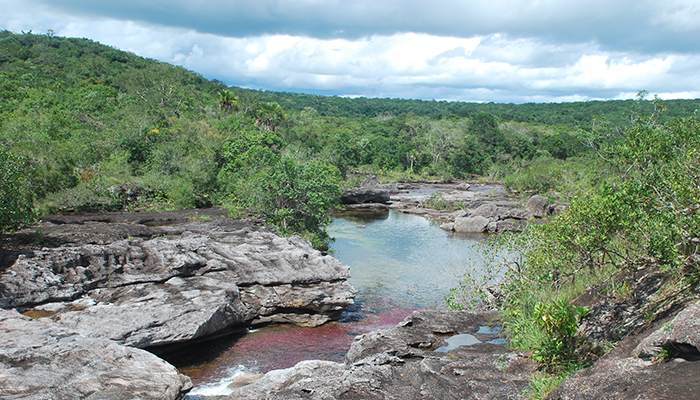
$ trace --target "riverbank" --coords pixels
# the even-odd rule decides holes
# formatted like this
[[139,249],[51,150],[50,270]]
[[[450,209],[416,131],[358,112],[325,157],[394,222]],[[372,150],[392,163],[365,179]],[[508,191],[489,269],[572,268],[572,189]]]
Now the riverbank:
[[[353,303],[355,291],[347,282],[350,274],[346,265],[313,249],[308,242],[297,236],[281,238],[254,220],[234,220],[222,217],[223,211],[213,209],[148,213],[85,213],[47,217],[36,229],[3,235],[0,271],[0,307],[6,310],[2,316],[3,328],[24,331],[17,339],[4,341],[0,346],[0,394],[7,396],[52,394],[56,380],[84,396],[117,390],[126,397],[179,399],[191,386],[188,378],[180,375],[170,366],[165,373],[176,376],[179,383],[167,391],[167,396],[141,393],[141,385],[124,377],[133,366],[127,361],[116,364],[123,373],[95,375],[92,363],[77,360],[68,367],[56,362],[60,355],[74,348],[73,344],[98,339],[102,341],[91,349],[89,358],[97,360],[110,359],[104,351],[146,354],[140,348],[158,354],[181,344],[225,334],[260,324],[283,323],[317,326],[339,317],[342,311]],[[153,381],[166,378],[154,368]]]
[[442,229],[452,232],[479,233],[521,232],[531,223],[540,223],[542,219],[559,213],[566,208],[567,203],[552,200],[542,196],[522,196],[507,192],[503,184],[472,182],[436,183],[426,182],[414,183],[380,184],[375,176],[368,176],[358,188],[346,189],[341,199],[345,209],[351,211],[375,211],[393,209],[401,212],[420,216],[443,223]]
[[[103,397],[180,398],[192,387],[189,379],[142,347],[156,353],[169,347],[226,334],[254,325],[278,322],[317,325],[337,317],[353,300],[346,266],[315,251],[301,238],[280,238],[254,220],[229,220],[220,209],[147,213],[89,213],[47,217],[39,228],[2,236],[0,275],[0,343],[0,395],[69,398]],[[241,378],[233,386],[234,394],[227,398],[389,398],[502,398],[522,396],[535,371],[527,353],[512,351],[495,341],[504,337],[495,330],[485,336],[481,328],[499,325],[495,314],[466,314],[458,312],[419,311],[393,327],[356,337],[344,361],[305,361],[287,369]],[[676,288],[679,292],[668,292],[669,275],[651,265],[620,286],[625,292],[598,286],[574,301],[591,309],[580,330],[585,337],[600,343],[619,343],[595,364],[565,380],[550,398],[636,398],[645,393],[654,398],[681,398],[699,391],[700,317],[692,288]],[[471,335],[478,340],[449,348],[451,337]]]

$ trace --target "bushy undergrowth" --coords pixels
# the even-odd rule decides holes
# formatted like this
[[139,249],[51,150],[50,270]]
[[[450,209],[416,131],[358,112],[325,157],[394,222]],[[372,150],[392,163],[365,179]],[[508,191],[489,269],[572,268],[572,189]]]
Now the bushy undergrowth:
[[[688,267],[696,264],[700,240],[700,122],[697,117],[675,119],[664,124],[657,123],[656,115],[645,117],[633,115],[633,124],[625,130],[605,130],[588,132],[590,143],[615,175],[599,185],[587,189],[572,197],[570,206],[562,213],[545,224],[531,225],[523,235],[504,235],[493,240],[495,248],[517,249],[523,258],[499,263],[505,276],[498,288],[499,306],[512,347],[531,351],[544,372],[560,376],[587,365],[603,349],[585,343],[585,339],[575,336],[579,320],[585,317],[587,310],[570,305],[571,300],[583,293],[588,286],[619,279],[652,262],[681,279],[698,279],[698,269]],[[559,378],[545,379],[541,376],[532,382],[534,386],[551,388],[546,382],[556,382]]]

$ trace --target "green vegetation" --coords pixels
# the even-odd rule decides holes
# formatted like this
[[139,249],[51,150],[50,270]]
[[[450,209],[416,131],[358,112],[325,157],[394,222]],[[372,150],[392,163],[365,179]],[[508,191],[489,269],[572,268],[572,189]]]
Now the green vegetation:
[[[283,233],[302,233],[320,247],[327,238],[322,228],[328,223],[327,209],[333,204],[344,179],[352,182],[354,170],[376,174],[382,179],[450,180],[481,175],[488,179],[505,180],[509,188],[524,192],[554,191],[569,199],[584,181],[586,187],[594,188],[616,166],[592,164],[592,154],[604,152],[610,139],[598,134],[612,123],[629,126],[629,119],[619,119],[623,112],[653,110],[653,102],[600,102],[561,104],[479,104],[389,99],[351,99],[247,90],[208,80],[187,70],[137,56],[87,40],[5,32],[0,32],[0,142],[8,167],[3,229],[18,227],[30,219],[32,210],[39,215],[64,210],[162,209],[226,206],[233,217],[253,212],[263,216]],[[700,106],[698,101],[673,101],[673,111],[688,115]],[[656,252],[671,252],[670,242],[657,246]],[[668,171],[656,171],[663,180]],[[675,123],[666,118],[658,123]]]
[[632,114],[631,124],[623,129],[611,129],[606,126],[580,132],[598,156],[597,169],[610,172],[599,183],[584,187],[574,196],[568,209],[546,224],[531,225],[524,235],[504,235],[493,241],[497,249],[519,249],[522,258],[505,264],[505,279],[499,287],[504,324],[514,347],[532,351],[544,372],[553,374],[550,379],[541,374],[533,384],[537,391],[586,365],[604,349],[592,345],[576,335],[579,320],[587,313],[586,309],[570,305],[570,301],[584,292],[588,285],[603,285],[619,296],[630,295],[624,277],[632,277],[638,269],[653,265],[665,269],[679,281],[699,281],[698,262],[700,238],[700,123],[697,116],[670,119],[662,124],[660,117],[665,105],[654,99],[655,111],[649,115]]
[[[545,225],[532,225],[525,234],[495,237],[494,266],[485,277],[469,277],[448,299],[453,308],[482,307],[498,303],[513,347],[531,351],[544,369],[532,382],[532,396],[543,396],[565,376],[590,363],[591,355],[601,352],[576,336],[577,324],[587,311],[569,303],[589,285],[605,282],[618,295],[630,294],[623,276],[654,262],[681,279],[699,281],[698,256],[700,237],[700,123],[696,114],[699,100],[657,101],[616,101],[557,104],[482,104],[389,99],[352,99],[257,91],[229,87],[180,68],[143,58],[86,40],[2,31],[0,43],[0,230],[20,228],[38,215],[62,210],[191,208],[218,205],[228,208],[230,216],[260,215],[284,234],[300,233],[321,249],[329,242],[324,230],[341,186],[354,182],[352,171],[370,172],[384,180],[481,178],[503,181],[509,189],[525,193],[544,193],[570,200],[569,208]],[[455,208],[437,194],[425,203],[438,210]],[[486,287],[504,276],[497,292]],[[520,254],[516,260],[503,260],[509,254]]]
[[25,224],[29,223],[33,218],[33,214],[31,209],[31,205],[24,187],[25,181],[24,177],[22,173],[23,167],[23,160],[2,148],[0,148],[0,231],[18,228]]

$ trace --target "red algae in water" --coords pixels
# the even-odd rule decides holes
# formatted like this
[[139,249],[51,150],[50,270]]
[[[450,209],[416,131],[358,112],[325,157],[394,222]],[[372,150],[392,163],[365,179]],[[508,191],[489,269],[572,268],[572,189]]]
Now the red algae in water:
[[282,369],[292,367],[301,361],[314,359],[339,362],[343,362],[345,355],[353,341],[355,336],[380,329],[386,329],[394,326],[409,316],[414,309],[393,309],[376,314],[367,314],[361,321],[348,323],[331,322],[315,328],[309,328],[283,324],[273,325],[251,331],[246,335],[239,339],[229,348],[221,353],[214,359],[204,363],[180,368],[181,372],[189,376],[195,386],[205,385],[225,378],[237,367],[243,366],[247,370],[264,373],[274,369]]

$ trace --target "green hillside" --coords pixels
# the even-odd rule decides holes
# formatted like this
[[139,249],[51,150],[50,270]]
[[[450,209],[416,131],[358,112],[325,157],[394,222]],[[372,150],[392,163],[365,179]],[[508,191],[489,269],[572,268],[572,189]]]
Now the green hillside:
[[[62,210],[160,208],[186,208],[219,205],[261,213],[287,231],[313,231],[329,219],[313,207],[326,207],[334,200],[338,184],[354,170],[378,174],[381,179],[440,179],[469,178],[476,174],[505,180],[509,187],[520,190],[571,192],[572,183],[580,184],[582,174],[573,173],[590,167],[590,149],[581,140],[581,132],[591,131],[595,116],[597,126],[624,126],[632,113],[645,113],[655,106],[649,101],[617,101],[559,104],[486,104],[388,99],[351,99],[231,88],[179,67],[147,59],[88,40],[0,31],[0,141],[3,147],[3,159],[23,172],[8,179],[6,193],[23,193],[3,201],[10,207],[29,204],[41,214]],[[670,109],[665,115],[691,115],[700,105],[697,100],[666,102]],[[328,192],[315,201],[303,195],[301,181]],[[302,176],[325,170],[326,181],[307,182]],[[288,194],[279,189],[288,186],[291,179],[298,187]]]

